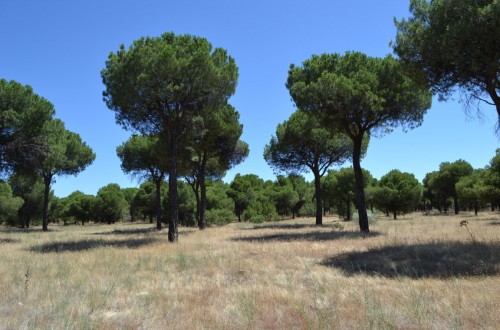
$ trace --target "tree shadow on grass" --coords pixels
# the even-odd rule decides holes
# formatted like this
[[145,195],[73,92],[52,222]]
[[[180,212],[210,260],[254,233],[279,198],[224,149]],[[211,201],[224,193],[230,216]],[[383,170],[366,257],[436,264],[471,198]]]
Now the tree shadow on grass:
[[491,224],[489,225],[497,226],[495,225],[500,225],[500,221],[493,221],[489,223]]
[[435,242],[437,243],[389,246],[362,252],[350,252],[329,258],[320,263],[324,266],[338,268],[347,275],[353,275],[360,274],[389,277],[389,278],[406,277],[415,279],[424,278],[447,278],[465,276],[488,276],[500,274],[500,242],[485,243],[473,242],[466,243],[462,242]]
[[269,229],[292,229],[313,228],[317,228],[328,227],[326,226],[319,226],[308,224],[266,224],[264,225],[254,225],[253,227],[245,228],[240,228],[243,230],[250,230]]
[[43,244],[31,247],[28,251],[41,253],[68,252],[80,252],[103,247],[126,248],[133,249],[159,242],[161,240],[154,238],[142,238],[138,239],[130,239],[113,241],[109,241],[100,239],[84,240],[73,241],[55,242]]
[[337,231],[311,231],[313,232],[297,233],[283,233],[264,235],[250,236],[238,237],[232,238],[233,241],[256,242],[267,242],[276,241],[280,242],[299,241],[327,241],[343,239],[353,239],[375,237],[381,234],[377,232],[371,232],[367,234],[359,232]]
[[0,244],[15,243],[21,242],[20,241],[19,239],[5,238],[0,238]]
[[149,234],[157,232],[159,232],[158,231],[155,226],[150,228],[145,228],[125,229],[117,229],[110,231],[106,231],[93,233],[93,235],[128,235]]

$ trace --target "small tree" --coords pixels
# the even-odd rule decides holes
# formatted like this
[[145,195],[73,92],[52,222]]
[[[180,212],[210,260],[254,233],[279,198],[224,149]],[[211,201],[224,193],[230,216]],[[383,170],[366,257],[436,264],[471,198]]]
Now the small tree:
[[287,87],[297,107],[305,111],[310,111],[319,117],[321,121],[329,125],[332,131],[345,133],[353,142],[353,165],[356,182],[356,198],[361,232],[369,232],[361,162],[363,140],[366,136],[383,135],[392,131],[393,127],[400,126],[411,129],[422,124],[424,114],[431,105],[431,93],[421,84],[407,74],[399,61],[389,56],[383,59],[370,57],[363,54],[354,52],[343,55],[333,54],[314,55],[300,66],[291,65],[288,76]]
[[486,170],[480,169],[475,171],[470,175],[461,177],[456,184],[456,189],[458,197],[462,205],[466,203],[472,206],[476,216],[478,213],[479,207],[482,201],[486,188],[484,180]]
[[76,191],[66,197],[67,202],[65,215],[72,218],[76,221],[80,221],[83,226],[85,222],[89,222],[93,218],[94,214],[93,209],[95,196],[89,195],[82,193],[84,192]]
[[94,208],[95,216],[96,220],[110,224],[114,223],[122,219],[126,209],[126,203],[123,192],[121,190],[119,185],[113,183],[99,189],[96,196],[94,203]]
[[[44,196],[45,186],[41,177],[32,175],[29,176],[20,174],[14,174],[9,179],[9,183],[12,189],[14,196],[19,197],[23,199],[23,203],[18,212],[21,228],[29,228],[31,224],[32,220],[40,221],[42,218],[44,203]],[[49,194],[51,201],[53,198],[53,191]]]
[[0,224],[5,223],[9,225],[14,225],[17,223],[18,215],[18,211],[24,202],[21,198],[13,196],[11,188],[7,182],[0,182]]
[[374,200],[376,205],[381,209],[393,213],[393,218],[397,220],[397,214],[404,214],[414,211],[417,207],[421,197],[422,191],[422,187],[413,174],[399,171],[400,170],[392,170],[382,177],[379,182],[379,186],[375,193]]
[[482,0],[478,1],[462,0],[410,0],[410,11],[412,15],[409,19],[395,20],[397,31],[396,40],[393,45],[395,53],[410,67],[416,76],[422,76],[431,87],[434,92],[444,99],[451,95],[457,87],[466,97],[466,104],[471,105],[470,101],[481,101],[495,106],[500,124],[500,65],[499,61],[500,43],[500,3],[496,0]]
[[458,214],[460,209],[456,185],[459,181],[461,177],[467,176],[472,174],[473,170],[472,166],[467,162],[463,160],[458,160],[452,163],[448,162],[444,162],[440,164],[439,170],[434,178],[434,186],[441,190],[445,194],[453,198],[455,214]]
[[122,170],[126,173],[138,176],[147,180],[151,180],[154,184],[156,189],[155,194],[156,224],[157,230],[162,230],[161,219],[161,185],[167,172],[167,158],[165,153],[165,149],[161,144],[158,136],[141,136],[133,135],[130,139],[117,148],[117,154],[121,161]]
[[262,180],[255,175],[251,174],[245,175],[236,174],[235,178],[233,180],[230,185],[230,189],[227,191],[227,195],[233,200],[235,205],[234,210],[239,222],[241,222],[241,217],[243,213],[247,208],[250,204],[256,197],[254,190],[259,185],[263,184]]
[[314,176],[316,204],[316,225],[322,225],[322,210],[323,204],[321,184],[321,178],[328,169],[334,164],[340,164],[352,156],[352,142],[346,135],[328,130],[321,126],[320,121],[310,113],[300,111],[296,111],[291,115],[290,119],[279,125],[276,130],[276,136],[272,137],[270,142],[265,148],[264,153],[264,157],[267,163],[276,170],[289,173],[298,173],[310,170]]
[[43,222],[43,231],[48,231],[48,222],[49,200],[50,187],[55,176],[64,175],[76,175],[82,171],[95,160],[95,155],[90,147],[83,142],[78,134],[66,130],[61,120],[56,119],[45,123],[43,127],[43,143],[46,147],[46,151],[37,162],[36,170],[43,179],[45,185],[43,214],[42,218]]
[[206,228],[205,210],[206,212],[206,179],[220,179],[225,173],[225,172],[241,162],[247,157],[249,152],[248,145],[239,139],[243,131],[243,127],[239,122],[239,113],[230,105],[228,104],[222,107],[213,109],[213,111],[206,111],[200,116],[194,118],[190,140],[187,144],[190,155],[187,166],[191,169],[191,175],[186,177],[196,196],[197,204],[198,227],[202,230]]

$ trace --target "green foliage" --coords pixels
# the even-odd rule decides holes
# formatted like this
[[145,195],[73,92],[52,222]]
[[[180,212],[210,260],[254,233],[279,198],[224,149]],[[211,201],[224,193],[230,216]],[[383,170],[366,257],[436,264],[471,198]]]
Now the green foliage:
[[294,101],[299,109],[312,112],[333,131],[342,132],[351,138],[353,145],[353,167],[355,172],[357,205],[361,231],[368,232],[369,228],[364,189],[363,177],[360,162],[362,154],[362,147],[365,136],[376,135],[380,136],[390,132],[394,127],[401,126],[406,129],[419,126],[422,122],[423,116],[431,104],[431,94],[421,82],[415,80],[407,74],[399,61],[389,56],[384,59],[369,57],[361,53],[354,52],[343,55],[331,54],[314,55],[299,66],[291,65],[288,76],[287,86]]
[[466,205],[468,209],[474,209],[476,216],[479,209],[479,205],[487,201],[487,188],[485,182],[485,178],[487,174],[487,170],[480,169],[478,170],[474,170],[470,175],[461,177],[456,184],[456,188],[458,197],[461,202],[462,207]]
[[422,187],[413,174],[399,171],[400,170],[392,170],[382,177],[379,182],[378,187],[374,192],[374,202],[378,209],[388,212],[392,212],[395,220],[397,218],[397,214],[404,214],[416,210],[422,194]]
[[[184,226],[196,226],[196,201],[191,189],[188,184],[180,180],[178,183],[179,219],[179,223]],[[169,208],[167,212],[170,212]]]
[[237,174],[231,183],[227,195],[234,201],[235,205],[234,209],[239,221],[243,218],[246,222],[257,216],[263,216],[266,221],[278,219],[278,215],[275,206],[271,199],[270,192],[272,191],[273,183],[271,182],[265,182],[256,175],[252,174],[243,175]]
[[35,171],[43,178],[45,186],[44,199],[44,208],[42,216],[43,220],[43,230],[47,232],[48,220],[49,199],[48,197],[50,189],[54,176],[61,175],[76,175],[82,171],[95,160],[95,155],[90,147],[83,142],[78,134],[66,130],[62,121],[58,119],[54,119],[45,123],[42,128],[42,140],[46,150],[39,158],[35,167]]
[[270,195],[273,201],[277,212],[281,217],[288,216],[292,213],[294,207],[299,201],[299,194],[295,191],[291,180],[283,176],[278,176],[276,181],[274,183],[273,188]]
[[162,146],[158,137],[156,136],[143,136],[133,135],[130,139],[117,148],[117,154],[121,161],[121,168],[125,173],[130,174],[153,181],[162,180],[167,170],[166,146]]
[[[395,52],[413,72],[417,76],[421,76],[432,88],[443,99],[451,95],[456,87],[467,96],[466,103],[483,101],[489,104],[495,105],[500,121],[500,82],[499,78],[500,70],[499,58],[500,46],[500,0],[482,0],[478,1],[462,0],[412,0],[410,4],[411,18],[395,21],[397,32],[396,40],[393,45]],[[484,99],[489,96],[492,102]]]
[[46,121],[50,121],[55,113],[53,105],[48,101],[34,93],[33,89],[29,85],[24,86],[14,81],[7,81],[0,78],[0,172],[10,172],[14,170],[18,172],[30,172],[36,162],[47,150],[41,139],[41,129]]
[[[433,193],[437,195],[441,203],[449,198],[453,198],[455,210],[455,214],[459,214],[459,204],[456,186],[460,178],[472,174],[473,170],[472,166],[467,162],[463,160],[458,160],[452,163],[448,162],[441,163],[438,171],[428,175],[424,181],[424,183]],[[445,205],[445,211],[447,209]]]
[[0,182],[0,224],[4,223],[12,226],[18,224],[18,211],[21,207],[24,202],[22,198],[13,196],[11,188],[7,182]]
[[492,210],[496,207],[500,206],[500,149],[496,149],[496,154],[491,160],[489,166],[486,167],[486,171],[483,173],[484,189],[482,192],[482,198],[490,203]]
[[226,194],[230,186],[219,180],[215,181],[209,181],[207,185],[207,210],[206,219],[208,224],[218,224],[216,225],[226,224],[234,220],[234,201]]
[[[347,168],[342,168],[339,170],[335,170],[329,171],[327,176],[324,178],[323,189],[325,197],[325,204],[328,209],[333,208],[334,212],[338,214],[342,218],[348,221],[352,220],[352,206],[355,201],[355,195],[356,191],[355,182],[354,171],[352,167]],[[374,179],[369,171],[363,169],[363,175],[365,187],[366,188],[370,187]]]
[[101,222],[105,222],[109,224],[122,220],[126,210],[127,204],[122,191],[119,185],[111,183],[106,186],[101,188],[97,193],[94,204],[95,220]]
[[301,111],[295,111],[288,120],[277,126],[276,135],[272,137],[270,143],[265,146],[264,157],[267,163],[277,171],[289,173],[297,173],[310,170],[322,176],[329,167],[335,163],[340,164],[350,157],[352,153],[352,141],[346,136],[340,133],[329,130],[323,127],[318,119],[309,113]]
[[173,242],[177,241],[178,233],[177,226],[179,219],[179,200],[177,188],[179,153],[187,134],[193,125],[194,118],[226,105],[229,98],[235,91],[238,75],[238,70],[233,58],[228,55],[226,51],[220,48],[212,49],[212,45],[204,38],[187,35],[176,35],[172,33],[165,33],[156,38],[144,37],[134,41],[127,50],[123,44],[118,52],[110,54],[101,75],[105,86],[104,100],[109,108],[115,112],[117,123],[128,129],[140,132],[144,135],[158,135],[167,147],[169,160],[169,241]]
[[[33,223],[31,222],[37,223],[42,219],[42,215],[44,203],[44,193],[45,187],[41,178],[37,176],[29,176],[18,174],[14,174],[9,179],[9,183],[12,189],[13,195],[22,198],[24,202],[18,212],[20,224],[23,228],[28,227]],[[50,200],[54,199],[52,191],[49,195]],[[57,221],[57,217],[53,219]]]
[[92,220],[94,215],[93,208],[95,196],[89,195],[83,193],[79,191],[75,191],[67,197],[68,201],[68,209],[66,215],[83,224]]

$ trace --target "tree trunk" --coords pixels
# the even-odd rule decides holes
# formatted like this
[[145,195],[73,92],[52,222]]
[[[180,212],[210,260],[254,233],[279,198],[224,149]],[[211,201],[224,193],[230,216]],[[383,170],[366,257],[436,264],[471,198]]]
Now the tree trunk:
[[170,210],[169,219],[169,223],[168,238],[169,242],[178,242],[178,223],[179,219],[178,214],[178,201],[177,180],[178,176],[177,169],[178,143],[177,138],[175,135],[176,133],[169,129],[168,131],[169,139],[168,143],[169,167],[169,206]]
[[44,190],[44,194],[42,222],[42,227],[43,231],[48,231],[48,214],[49,200],[50,186],[52,178],[52,175],[44,175],[44,184],[45,186]]
[[396,211],[393,211],[393,219],[396,220],[397,220],[397,216]]
[[369,233],[369,227],[364,190],[364,182],[361,165],[360,163],[361,159],[362,141],[363,136],[361,135],[354,139],[353,156],[353,166],[355,179],[356,191],[357,208],[359,217],[359,221],[360,231],[365,233]]
[[479,206],[478,208],[478,203],[476,200],[474,206],[475,215],[477,216],[478,214],[478,210]]
[[352,219],[351,210],[351,206],[350,208],[351,204],[350,198],[349,195],[347,200],[346,207],[346,216],[348,221],[351,221]]
[[456,190],[457,189],[453,189],[452,196],[453,196],[454,206],[454,210],[455,214],[459,214],[459,207],[458,196]]
[[497,83],[494,82],[499,80],[498,79],[497,72],[492,72],[491,76],[487,81],[486,86],[486,90],[490,96],[495,106],[497,113],[497,124],[496,129],[497,133],[500,133],[500,97],[497,93],[497,91],[499,87]]
[[316,205],[316,226],[322,226],[323,206],[322,196],[321,181],[321,177],[318,169],[313,169],[315,187]]
[[200,196],[200,202],[199,211],[198,226],[200,230],[204,230],[206,227],[206,220],[205,216],[206,206],[206,191],[205,174],[205,170],[204,165],[202,170],[201,168],[199,174]]
[[161,175],[158,179],[157,177],[155,181],[156,191],[155,198],[156,218],[156,227],[159,232],[162,228],[161,219],[161,186],[162,178]]

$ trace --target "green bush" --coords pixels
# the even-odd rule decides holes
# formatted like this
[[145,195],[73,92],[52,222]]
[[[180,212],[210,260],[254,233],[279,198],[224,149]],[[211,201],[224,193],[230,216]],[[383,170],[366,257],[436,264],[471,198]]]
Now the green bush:
[[229,223],[233,221],[235,217],[234,218],[234,214],[231,210],[223,209],[214,209],[210,210],[206,210],[206,218],[207,224],[212,225],[224,225]]

